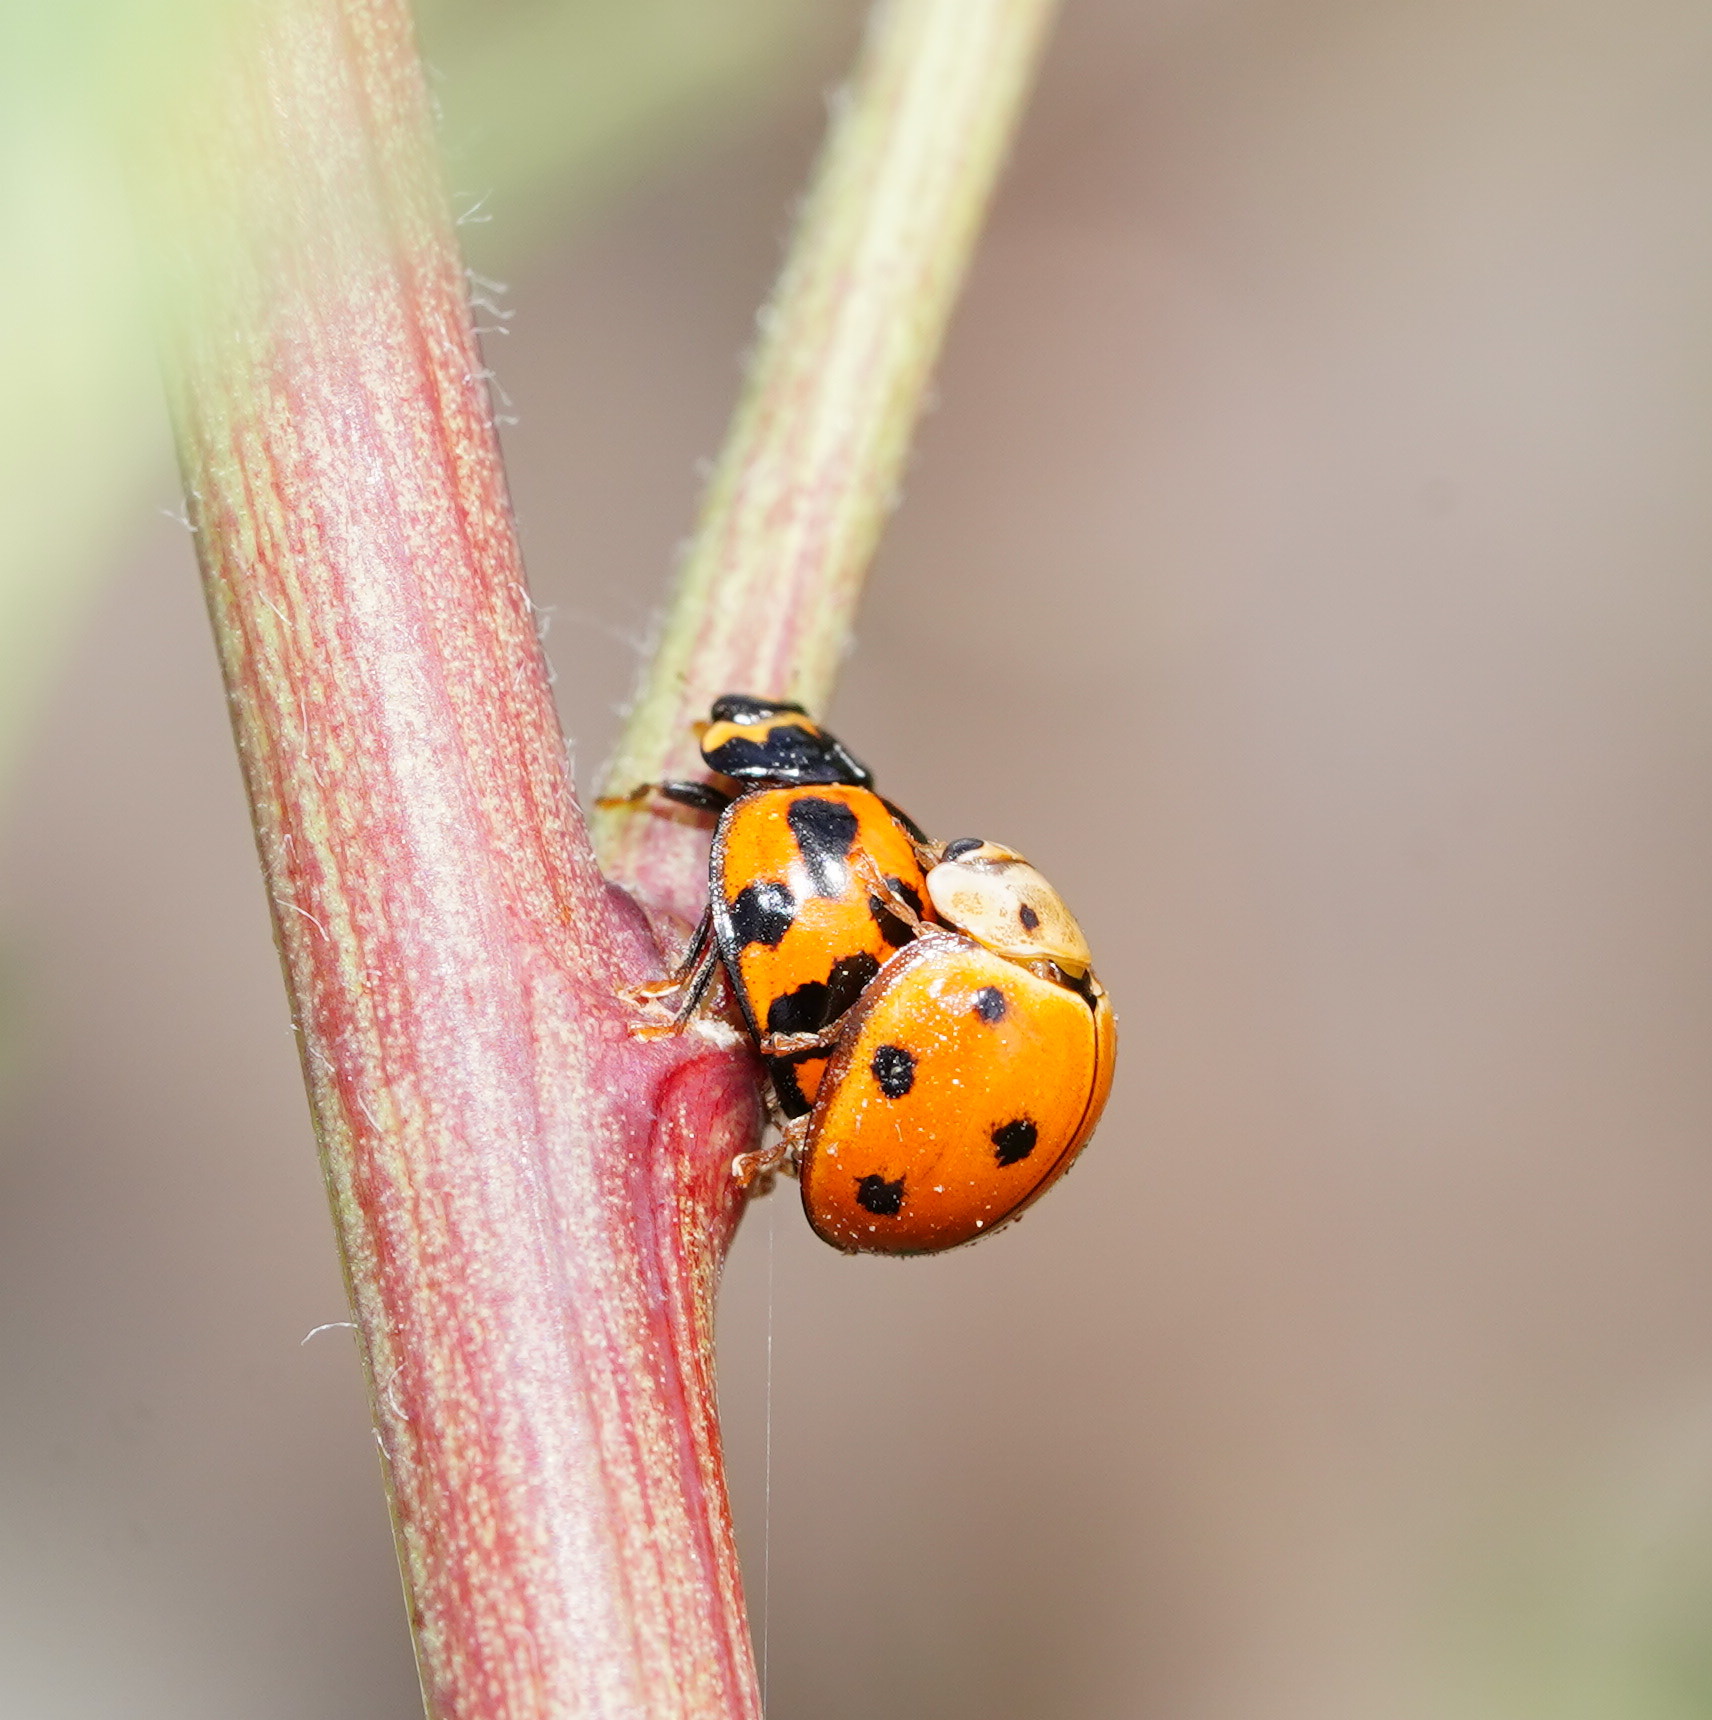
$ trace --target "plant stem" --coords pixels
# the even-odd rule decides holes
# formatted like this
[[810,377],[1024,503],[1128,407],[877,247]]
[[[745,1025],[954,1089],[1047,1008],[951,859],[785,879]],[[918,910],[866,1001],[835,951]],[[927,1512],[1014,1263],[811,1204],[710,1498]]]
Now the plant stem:
[[517,552],[451,223],[433,163],[426,103],[402,0],[269,0],[233,12],[221,50],[181,111],[167,190],[149,225],[169,260],[167,371],[192,514],[382,1444],[429,1713],[452,1720],[584,1715],[755,1716],[758,1706],[714,1423],[710,1299],[740,1201],[727,1167],[758,1127],[752,1063],[715,1031],[652,1046],[632,1039],[614,987],[659,969],[640,917],[599,875],[570,787]]
[[[876,9],[852,84],[842,96],[784,272],[761,321],[761,342],[707,495],[657,649],[607,776],[605,793],[619,797],[637,784],[696,771],[692,724],[721,692],[743,691],[824,706],[848,638],[863,577],[890,507],[952,308],[1027,92],[1056,0],[887,0]],[[608,875],[687,918],[696,911],[701,852],[693,829],[629,805],[597,811],[594,832]]]
[[[562,1720],[570,1715],[751,1720],[760,1712],[724,1488],[712,1374],[712,1298],[742,1201],[728,1167],[759,1131],[753,1059],[733,1032],[709,1022],[659,1044],[636,1040],[619,988],[660,970],[644,915],[601,874],[568,777],[520,563],[405,0],[228,0],[211,12],[161,159],[139,176],[163,280],[165,368],[196,536],[381,1441],[428,1709],[435,1720]],[[822,699],[1050,7],[1049,0],[895,0],[876,15],[856,84],[842,107],[646,693],[614,770],[620,786],[688,760],[689,722],[729,686]],[[616,815],[606,828],[614,866],[653,905],[699,912],[702,833],[665,819]]]

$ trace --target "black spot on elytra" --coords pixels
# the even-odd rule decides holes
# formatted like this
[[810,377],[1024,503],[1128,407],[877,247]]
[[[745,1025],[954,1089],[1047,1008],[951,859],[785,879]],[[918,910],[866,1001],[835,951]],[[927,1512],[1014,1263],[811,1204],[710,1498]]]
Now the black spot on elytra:
[[[886,943],[896,949],[913,940],[915,934],[910,924],[898,915],[879,897],[870,895],[868,902],[869,911]],[[921,897],[914,888],[898,878],[888,877],[885,883],[920,918],[922,911]]]
[[1037,1125],[1027,1118],[1017,1118],[992,1130],[991,1138],[995,1145],[997,1162],[1001,1167],[1013,1165],[1027,1158],[1035,1148],[1038,1136]]
[[915,1075],[915,1060],[907,1050],[898,1046],[887,1044],[880,1046],[873,1055],[870,1067],[875,1080],[886,1097],[896,1099],[906,1096],[913,1086]]
[[808,870],[813,894],[825,898],[838,898],[848,889],[848,858],[859,830],[858,814],[842,802],[801,795],[791,801],[785,816]]
[[865,1210],[877,1216],[896,1216],[904,1205],[904,1178],[889,1181],[877,1174],[870,1174],[857,1179],[856,1202]]
[[802,1064],[825,1060],[831,1053],[827,1050],[818,1049],[804,1053],[799,1053],[787,1058],[770,1058],[766,1060],[768,1072],[781,1110],[787,1118],[806,1116],[813,1109],[813,1102],[804,1093],[797,1072]]
[[833,1023],[853,1004],[879,969],[879,959],[870,952],[864,951],[839,959],[830,970],[828,981],[810,981],[773,999],[768,1006],[766,1029],[769,1033],[817,1032]]
[[1019,919],[1024,928],[1029,931],[1037,929],[1040,923],[1039,914],[1026,902],[1019,907]]
[[786,886],[774,881],[763,881],[745,886],[729,907],[731,930],[739,948],[758,943],[774,949],[778,946],[793,922],[796,910],[795,898]]
[[1002,991],[996,987],[986,987],[975,993],[974,1006],[975,1011],[982,1020],[989,1023],[995,1023],[1004,1017],[1007,1007],[1006,1000]]
[[863,951],[838,959],[830,972],[828,985],[829,1005],[828,1021],[834,1020],[852,1006],[879,970],[880,960],[870,952]]
[[830,1020],[826,1010],[827,988],[822,981],[810,981],[771,1000],[768,1007],[765,1026],[768,1033],[778,1034],[817,1032]]

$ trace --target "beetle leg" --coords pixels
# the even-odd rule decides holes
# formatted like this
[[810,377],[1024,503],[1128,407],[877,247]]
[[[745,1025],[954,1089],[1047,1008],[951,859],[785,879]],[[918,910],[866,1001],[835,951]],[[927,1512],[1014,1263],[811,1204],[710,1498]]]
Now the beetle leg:
[[909,840],[918,863],[925,873],[940,863],[945,843],[930,839],[913,818],[894,802],[881,796],[883,804]]
[[879,873],[868,854],[862,853],[856,856],[852,864],[853,873],[886,910],[902,922],[913,932],[919,932],[928,922],[925,916],[898,892],[892,882]]
[[707,979],[701,972],[713,947],[713,927],[711,910],[705,910],[676,969],[668,978],[622,989],[621,995],[637,1000],[658,998],[698,981],[698,994],[706,988]]
[[768,1033],[760,1036],[759,1049],[766,1057],[788,1057],[804,1052],[823,1048],[837,1042],[842,1024],[842,1016],[839,1021],[819,1031],[792,1033]]
[[908,837],[919,854],[931,855],[933,863],[937,863],[939,845],[934,844],[913,818],[891,800],[880,797],[884,806]]
[[708,783],[673,780],[639,785],[625,794],[600,797],[595,804],[602,809],[641,803],[656,794],[667,800],[690,809],[717,815],[731,805],[732,797]]
[[782,1138],[753,1151],[736,1155],[731,1162],[731,1175],[745,1191],[757,1195],[766,1193],[772,1179],[788,1158],[788,1148]]
[[782,1168],[792,1175],[796,1175],[813,1113],[787,1120],[783,1127],[781,1145],[785,1153]]
[[630,1030],[633,1037],[649,1040],[665,1038],[682,1032],[707,992],[718,964],[718,951],[713,939],[711,911],[703,916],[677,969],[665,979],[622,988],[617,995],[634,1004],[662,1006],[664,999],[675,993],[680,994],[668,1020],[633,1023]]
[[810,1119],[804,1116],[778,1122],[779,1137],[756,1151],[736,1155],[731,1164],[731,1175],[745,1190],[756,1195],[766,1193],[773,1178],[780,1173],[794,1174]]

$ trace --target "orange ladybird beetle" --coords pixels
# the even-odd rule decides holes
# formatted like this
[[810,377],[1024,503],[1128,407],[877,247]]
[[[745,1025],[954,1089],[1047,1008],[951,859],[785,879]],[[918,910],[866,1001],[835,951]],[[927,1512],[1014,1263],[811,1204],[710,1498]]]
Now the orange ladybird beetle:
[[722,963],[766,1064],[782,1119],[781,1146],[739,1158],[733,1170],[747,1180],[787,1162],[798,1170],[809,1224],[842,1251],[927,1254],[977,1239],[1018,1215],[1064,1173],[1091,1136],[1109,1092],[1115,1055],[1115,1019],[1080,928],[1046,878],[1011,850],[973,838],[935,845],[897,808],[874,794],[868,769],[796,705],[731,694],[715,702],[700,745],[707,768],[737,784],[735,796],[710,783],[668,782],[637,790],[719,815],[710,862],[710,905],[676,974],[635,994],[652,1000],[679,994],[669,1023],[637,1029],[650,1034],[682,1029]]
[[699,745],[708,770],[737,784],[736,795],[705,782],[666,782],[639,791],[719,815],[710,858],[709,906],[675,975],[636,994],[653,999],[679,994],[670,1024],[646,1032],[674,1032],[694,1013],[720,961],[760,1050],[786,1123],[811,1112],[832,1047],[826,1032],[853,1005],[887,959],[935,917],[925,895],[922,832],[873,791],[871,773],[797,704],[729,694],[715,702]]
[[804,1210],[817,1235],[841,1250],[903,1254],[935,1252],[974,1240],[1018,1215],[1062,1175],[1092,1134],[1110,1089],[1115,1055],[1115,1019],[1081,930],[1052,886],[1021,857],[994,844],[968,839],[946,844],[926,877],[927,896],[944,925],[920,925],[917,937],[888,960],[833,1032],[834,1049],[797,1154]]

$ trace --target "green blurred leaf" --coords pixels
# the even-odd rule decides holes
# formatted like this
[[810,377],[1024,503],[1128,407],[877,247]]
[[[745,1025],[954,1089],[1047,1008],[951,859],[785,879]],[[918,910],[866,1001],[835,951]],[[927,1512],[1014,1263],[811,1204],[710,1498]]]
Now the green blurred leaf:
[[[0,23],[0,186],[9,254],[0,273],[0,319],[13,409],[0,432],[0,792],[10,779],[39,701],[147,484],[164,481],[166,442],[152,350],[133,263],[129,206],[112,146],[115,115],[145,132],[211,19],[228,0],[64,0],[60,5],[14,5]],[[441,106],[450,185],[492,219],[470,223],[464,236],[479,263],[508,263],[627,185],[765,106],[815,62],[852,8],[839,0],[423,0],[419,26]]]

